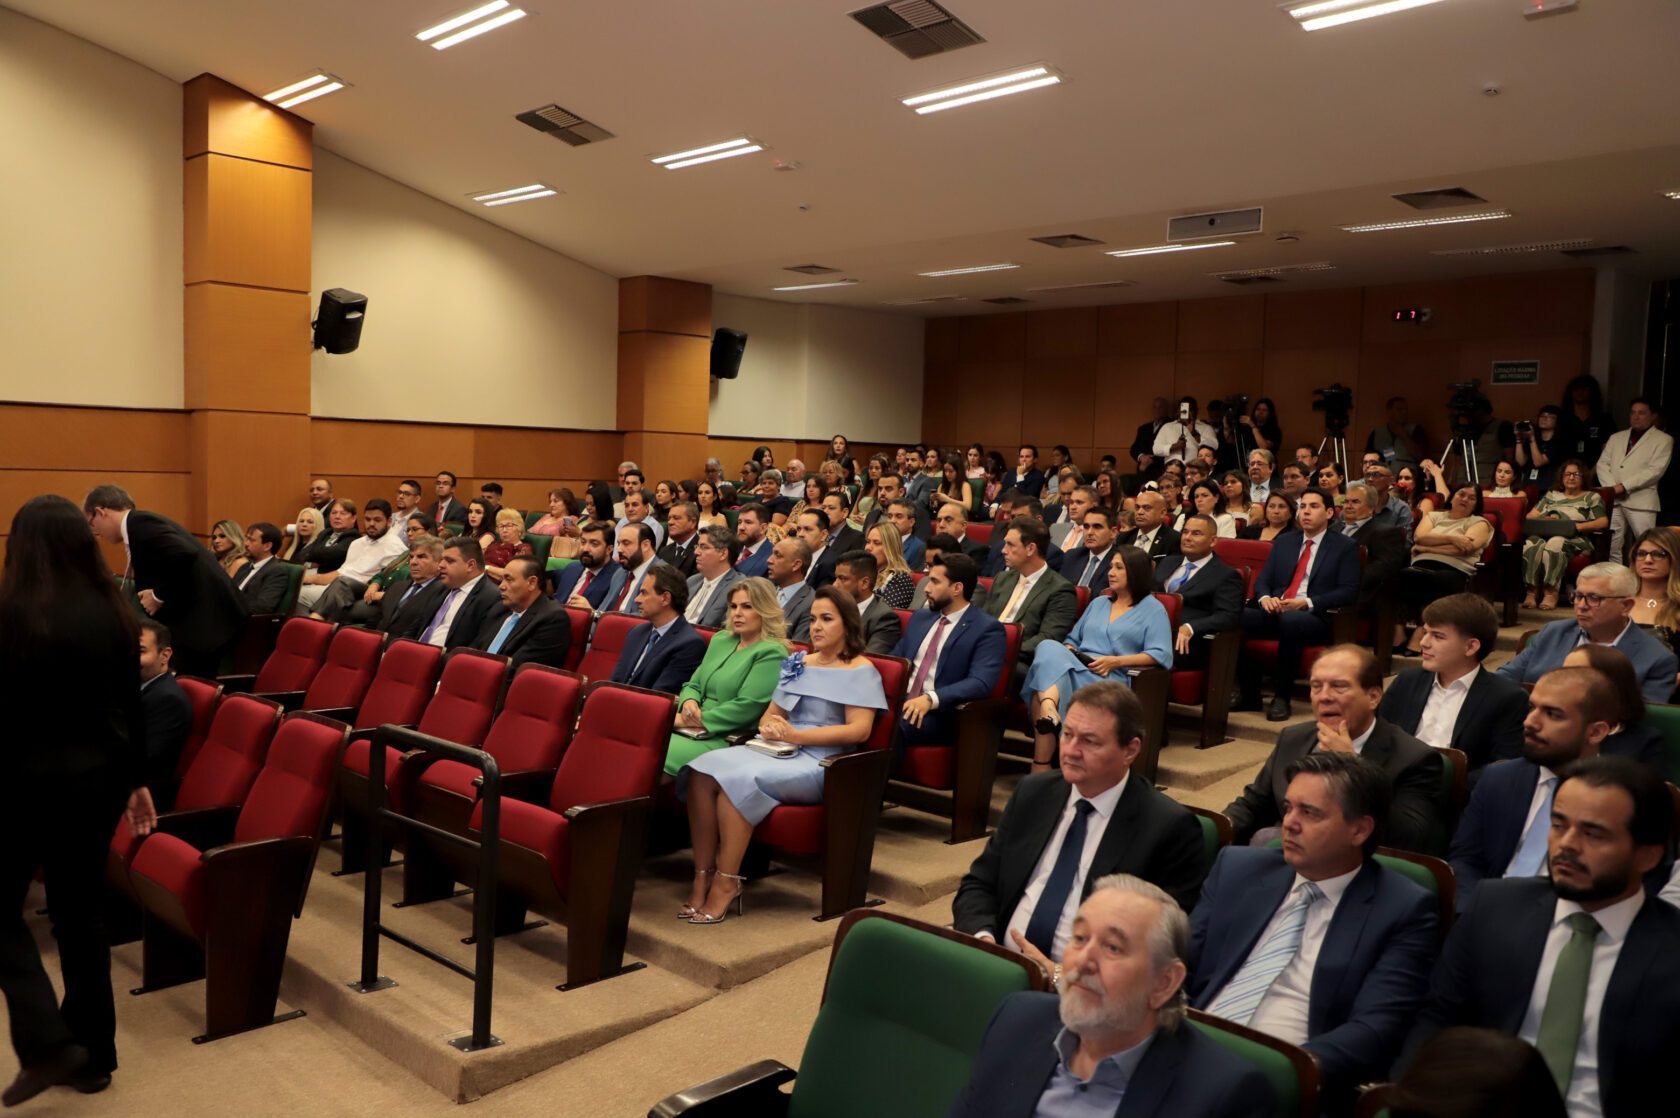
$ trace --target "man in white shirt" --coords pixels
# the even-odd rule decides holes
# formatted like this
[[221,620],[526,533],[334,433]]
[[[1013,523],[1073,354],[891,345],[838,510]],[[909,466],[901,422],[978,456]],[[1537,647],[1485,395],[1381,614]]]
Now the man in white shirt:
[[[617,522],[617,529],[621,532],[629,524],[645,524],[651,529],[655,537],[654,546],[656,552],[663,545],[665,537],[665,528],[652,514],[646,493],[638,487],[627,491],[623,503],[623,517]],[[627,477],[627,484],[637,485],[639,481],[639,474],[633,471]]]
[[1216,432],[1211,424],[1197,420],[1197,400],[1192,396],[1184,396],[1179,401],[1177,419],[1164,423],[1155,436],[1154,451],[1157,458],[1165,462],[1195,460],[1200,446],[1206,445],[1216,450],[1219,444]]
[[1609,436],[1596,467],[1598,485],[1614,487],[1615,499],[1611,515],[1612,534],[1610,560],[1618,563],[1644,532],[1655,526],[1657,516],[1661,509],[1658,486],[1671,461],[1673,440],[1670,435],[1654,428],[1655,413],[1644,398],[1635,398],[1630,407],[1629,428]]
[[781,489],[781,496],[796,502],[804,497],[806,470],[802,460],[795,458],[789,460],[786,466],[784,479]]
[[684,615],[691,624],[714,629],[722,628],[727,615],[727,605],[731,587],[743,577],[733,568],[740,551],[740,541],[724,525],[713,525],[700,531],[694,545],[695,573],[688,580],[688,602]]
[[335,621],[364,594],[370,581],[390,564],[406,556],[408,551],[405,533],[392,530],[391,505],[380,497],[368,501],[363,511],[363,534],[349,545],[344,562],[336,571],[308,573],[304,577],[304,585],[300,587],[297,613]]

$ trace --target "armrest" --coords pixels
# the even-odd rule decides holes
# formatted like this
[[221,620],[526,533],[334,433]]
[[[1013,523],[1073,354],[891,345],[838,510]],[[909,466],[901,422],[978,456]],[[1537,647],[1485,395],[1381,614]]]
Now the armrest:
[[677,1115],[688,1115],[694,1118],[709,1118],[713,1116],[747,1114],[777,1115],[786,1113],[789,1098],[779,1087],[794,1080],[798,1073],[778,1061],[766,1059],[668,1096],[649,1110],[647,1118],[673,1118]]
[[301,916],[311,866],[317,845],[315,840],[297,835],[225,844],[205,851],[200,858],[205,867],[207,895],[215,898],[213,922],[235,921],[247,928],[254,923],[260,930],[269,915],[281,921]]
[[348,707],[333,707],[329,708],[314,708],[308,712],[342,722],[348,725],[353,724],[356,713],[356,708]]
[[278,703],[288,713],[301,708],[306,692],[301,690],[285,691],[252,693],[254,697],[263,698]]
[[255,682],[256,678],[256,673],[240,674],[217,675],[216,680],[223,685],[224,694],[232,694],[249,693]]
[[[376,736],[379,731],[380,727],[375,726],[358,729],[352,729],[348,740],[352,742],[370,740]],[[414,724],[394,724],[406,729],[414,729]]]
[[589,804],[575,805],[564,812],[562,816],[574,825],[582,825],[598,820],[627,816],[635,812],[648,809],[652,804],[652,796],[636,796],[617,800]]
[[202,851],[226,843],[233,835],[240,810],[239,805],[222,805],[212,807],[174,811],[159,814],[155,831],[174,836]]
[[204,851],[200,859],[208,868],[218,866],[225,872],[235,868],[249,868],[258,863],[267,862],[300,849],[306,856],[313,845],[313,840],[299,836],[283,836],[220,845]]
[[1356,643],[1358,621],[1357,610],[1349,608],[1338,608],[1326,611],[1330,618],[1332,633],[1332,643]]
[[[397,767],[398,787],[392,790],[392,800],[396,803],[407,804],[411,802],[417,783],[427,769],[437,762],[444,759],[440,754],[430,753],[424,750],[414,749],[403,754]],[[387,771],[387,782],[391,774]]]
[[504,798],[515,799],[542,806],[548,801],[557,769],[546,769],[501,771],[501,792]]

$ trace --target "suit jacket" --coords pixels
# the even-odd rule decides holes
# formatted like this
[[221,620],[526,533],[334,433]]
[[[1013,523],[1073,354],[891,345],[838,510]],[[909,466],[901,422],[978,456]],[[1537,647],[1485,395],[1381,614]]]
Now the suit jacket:
[[[734,567],[726,569],[720,577],[719,582],[706,604],[704,612],[695,623],[703,627],[721,629],[727,617],[728,602],[732,586],[744,578]],[[697,600],[705,580],[697,572],[688,579],[689,604]]]
[[173,789],[177,762],[192,729],[193,713],[190,701],[172,673],[166,671],[141,688],[141,708],[146,727],[144,775],[146,783],[157,793]]
[[[1359,526],[1349,538],[1366,549],[1365,565],[1360,577],[1357,599],[1358,604],[1362,606],[1374,600],[1389,584],[1391,579],[1410,562],[1410,553],[1405,534],[1398,528],[1374,516]],[[1333,525],[1338,531],[1341,525]]]
[[768,562],[773,545],[768,539],[760,540],[759,548],[755,553],[745,556],[744,561],[737,563],[736,570],[744,577],[768,577]]
[[[1529,710],[1527,694],[1521,687],[1497,673],[1486,669],[1479,671],[1459,711],[1449,743],[1451,747],[1466,752],[1472,772],[1492,762],[1521,756],[1523,722]],[[1434,674],[1419,666],[1401,671],[1384,693],[1378,714],[1410,735],[1416,733],[1435,680]]]
[[[1019,659],[1030,664],[1037,646],[1046,639],[1059,642],[1065,639],[1079,618],[1079,602],[1072,583],[1051,568],[1045,568],[1016,610],[1014,621],[1023,628]],[[1017,571],[1007,570],[995,579],[983,607],[990,616],[1000,619],[1020,579]]]
[[[926,738],[943,737],[955,727],[953,711],[958,704],[989,696],[1005,666],[1007,639],[1002,625],[981,609],[971,604],[962,614],[942,643],[931,686],[939,701],[939,707],[929,712],[923,723]],[[892,654],[909,660],[913,666],[922,643],[942,615],[932,610],[922,610],[912,616]],[[901,722],[901,730],[908,730],[908,724]]]
[[[491,613],[500,607],[500,595],[498,585],[487,576],[481,576],[477,584],[461,603],[446,635],[444,647],[446,651],[459,647],[472,647]],[[430,617],[422,620],[422,631],[430,622]]]
[[163,603],[154,618],[170,628],[177,658],[189,672],[213,675],[218,667],[214,659],[238,637],[248,610],[234,585],[212,554],[176,522],[155,513],[134,510],[127,514],[127,531],[135,591],[152,590]]
[[380,600],[377,628],[395,637],[417,638],[429,622],[446,593],[442,579],[435,577],[422,587],[404,604],[403,599],[413,584],[410,578],[405,577],[388,586]]
[[[1416,1012],[1423,1002],[1439,947],[1437,901],[1425,889],[1369,860],[1347,885],[1321,941],[1310,985],[1305,1049],[1316,1057],[1329,1085],[1343,1091],[1371,1079],[1381,1079],[1400,1051]],[[1186,987],[1193,1007],[1205,1010],[1245,963],[1296,881],[1296,872],[1278,848],[1227,847],[1216,858],[1191,919],[1192,936]]]
[[1489,765],[1476,783],[1451,842],[1449,860],[1456,879],[1455,911],[1465,912],[1482,880],[1501,878],[1518,848],[1540,773],[1540,766],[1519,757]]
[[697,570],[694,550],[700,534],[696,532],[685,544],[679,544],[668,538],[663,546],[659,548],[657,554],[660,559],[678,569],[686,579],[693,576]]
[[645,622],[629,632],[620,657],[611,677],[612,681],[674,694],[688,681],[698,667],[706,651],[706,640],[679,614],[670,628],[643,661],[642,653],[653,632],[652,622]]
[[865,539],[861,532],[847,524],[831,540],[824,548],[819,559],[807,574],[806,582],[815,589],[827,585],[833,581],[836,567],[841,557],[848,552],[864,549]]
[[865,642],[869,653],[879,655],[889,655],[902,637],[903,624],[898,616],[897,611],[878,595],[873,595],[861,616]]
[[259,569],[253,571],[248,568],[235,580],[235,586],[250,614],[276,613],[280,611],[289,583],[288,565],[280,560],[271,558]]
[[[1445,847],[1445,809],[1441,802],[1442,760],[1437,752],[1379,716],[1363,749],[1363,756],[1381,766],[1391,779],[1394,793],[1389,818],[1381,833],[1382,844],[1406,850],[1435,854]],[[1253,781],[1223,812],[1233,821],[1233,844],[1245,845],[1258,829],[1279,825],[1288,783],[1286,772],[1292,762],[1313,751],[1317,740],[1317,724],[1311,722],[1289,726],[1279,734],[1276,745]]]
[[902,552],[907,566],[913,571],[920,571],[925,568],[926,552],[926,543],[918,537],[912,536],[908,538],[901,539]]
[[[571,633],[570,618],[565,608],[550,598],[539,596],[523,614],[498,651],[509,658],[509,676],[525,663],[536,663],[562,669],[570,645]],[[487,650],[511,612],[504,604],[499,604],[489,613],[471,646],[482,651]]]
[[1011,490],[1018,490],[1032,498],[1038,498],[1042,492],[1045,480],[1045,472],[1035,468],[1022,475],[1018,470],[1012,470],[1003,477],[1000,493],[1007,493]]
[[440,526],[445,523],[454,523],[465,525],[468,519],[469,511],[465,505],[451,497],[447,502],[439,502],[435,500],[431,502],[432,508],[428,511],[434,522]]
[[[1169,1118],[1180,1115],[1198,1118],[1268,1118],[1277,1112],[1275,1098],[1269,1083],[1256,1065],[1233,1053],[1186,1021],[1171,1032],[1158,1030],[1129,1081],[1115,1118]],[[1056,993],[1017,992],[1000,1001],[973,1060],[970,1080],[946,1113],[946,1118],[1032,1118],[1058,1063],[1053,1043],[1062,1028]]]
[[[1539,877],[1484,882],[1469,910],[1456,922],[1433,975],[1430,994],[1407,1043],[1407,1058],[1436,1031],[1454,1025],[1490,1028],[1515,1037],[1526,1015],[1557,900],[1549,882]],[[1647,898],[1632,922],[1609,979],[1598,1021],[1598,1081],[1604,1118],[1641,1118],[1662,1109],[1655,1101],[1673,1095],[1672,1072],[1680,1053],[1680,951],[1680,908]]]
[[1098,556],[1100,560],[1088,580],[1080,583],[1092,557],[1091,553],[1086,547],[1079,547],[1063,553],[1058,569],[1062,576],[1075,585],[1084,585],[1096,595],[1106,591],[1108,567],[1116,545],[1112,546]]
[[[1181,598],[1180,624],[1189,624],[1195,637],[1240,628],[1245,581],[1243,574],[1210,553],[1191,577],[1176,592]],[[1185,560],[1182,555],[1171,555],[1162,559],[1154,574],[1157,592],[1163,592],[1174,575],[1183,567]]]
[[[1168,555],[1180,553],[1180,534],[1167,523],[1160,526],[1148,551],[1151,561],[1157,561]],[[1137,528],[1117,534],[1117,542],[1127,546],[1134,546],[1139,533]]]
[[[1641,691],[1647,702],[1666,703],[1674,690],[1677,671],[1680,667],[1675,654],[1636,625],[1630,624],[1614,646],[1628,657],[1641,684]],[[1497,669],[1500,674],[1519,684],[1536,682],[1543,674],[1562,666],[1565,656],[1575,647],[1581,631],[1577,621],[1571,617],[1549,623],[1536,634],[1516,657]]]
[[[599,611],[618,598],[628,573],[614,560],[608,560],[607,564],[596,573],[584,596],[594,610]],[[581,563],[572,563],[561,570],[556,579],[555,601],[563,605],[569,600],[582,581],[585,571]]]
[[[1313,613],[1321,615],[1332,609],[1355,604],[1358,596],[1360,573],[1359,548],[1354,541],[1332,528],[1326,530],[1318,540],[1319,553],[1314,557],[1307,577],[1298,594],[1311,599]],[[1288,588],[1301,553],[1304,536],[1298,529],[1292,529],[1277,536],[1255,583],[1253,597],[1282,596]]]
[[[1012,794],[998,826],[962,880],[952,906],[956,929],[971,934],[986,931],[1001,940],[1036,866],[1051,839],[1074,789],[1057,770],[1024,777]],[[1081,881],[1078,895],[1084,899],[1094,881],[1113,873],[1128,873],[1150,881],[1170,894],[1188,911],[1194,904],[1203,880],[1201,829],[1194,815],[1134,773],[1127,783]]]
[[1596,473],[1599,485],[1609,487],[1621,484],[1627,491],[1618,503],[1632,510],[1659,511],[1658,484],[1668,468],[1672,455],[1673,441],[1672,436],[1653,427],[1646,430],[1632,450],[1628,449],[1630,430],[1619,431],[1609,437],[1597,462]]
[[809,639],[809,612],[814,590],[809,582],[802,582],[784,606],[784,613],[787,635],[790,640],[805,644]]

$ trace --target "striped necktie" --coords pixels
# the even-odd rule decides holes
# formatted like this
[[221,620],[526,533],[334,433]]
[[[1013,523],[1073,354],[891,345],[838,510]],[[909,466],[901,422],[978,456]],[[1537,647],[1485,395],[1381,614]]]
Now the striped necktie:
[[1320,887],[1314,882],[1303,882],[1293,890],[1293,899],[1270,933],[1251,953],[1242,967],[1208,1008],[1208,1012],[1246,1026],[1282,970],[1298,954],[1309,907],[1324,895]]

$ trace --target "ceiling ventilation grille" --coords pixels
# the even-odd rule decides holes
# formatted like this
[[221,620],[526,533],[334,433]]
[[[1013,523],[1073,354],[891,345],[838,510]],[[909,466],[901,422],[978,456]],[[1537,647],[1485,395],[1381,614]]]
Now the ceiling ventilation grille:
[[1040,294],[1053,294],[1111,288],[1119,288],[1135,286],[1135,281],[1125,280],[1102,281],[1033,288],[1028,289],[1029,293]]
[[813,276],[837,273],[841,269],[811,263],[803,265],[786,267],[784,270]]
[[1560,250],[1562,254],[1577,259],[1590,259],[1609,256],[1635,255],[1637,251],[1626,245],[1608,246],[1567,249]]
[[1594,243],[1590,237],[1585,239],[1563,240],[1460,249],[1432,250],[1431,255],[1445,257],[1516,255],[1551,252],[1561,252],[1589,248]]
[[1429,210],[1486,203],[1486,199],[1465,188],[1454,187],[1440,189],[1400,193],[1391,196],[1397,201],[1418,210]]
[[1016,296],[1003,296],[980,300],[990,304],[999,305],[1011,305],[1028,303],[1031,300]]
[[1222,282],[1240,286],[1257,285],[1283,282],[1278,276],[1267,274],[1258,274],[1236,275],[1217,275]]
[[518,114],[515,119],[529,126],[575,147],[612,138],[614,134],[556,104],[549,105]]
[[1327,261],[1207,273],[1212,277],[1226,282],[1238,284],[1273,281],[1278,280],[1287,275],[1320,272],[1335,270],[1335,266]]
[[908,306],[959,301],[965,301],[966,297],[958,295],[942,295],[937,296],[887,301],[883,305],[892,306]]
[[885,3],[850,13],[854,19],[908,58],[920,59],[986,41],[946,9],[931,0],[892,0]]
[[1055,248],[1070,248],[1102,245],[1103,241],[1083,235],[1072,233],[1035,237],[1030,240]]

